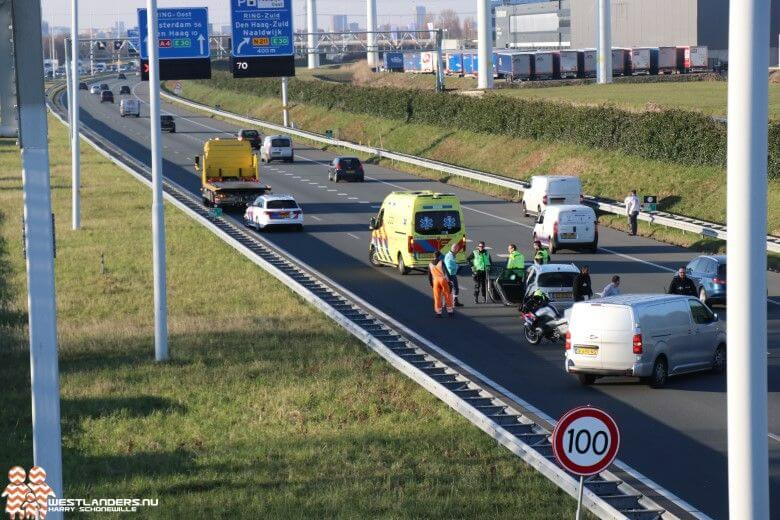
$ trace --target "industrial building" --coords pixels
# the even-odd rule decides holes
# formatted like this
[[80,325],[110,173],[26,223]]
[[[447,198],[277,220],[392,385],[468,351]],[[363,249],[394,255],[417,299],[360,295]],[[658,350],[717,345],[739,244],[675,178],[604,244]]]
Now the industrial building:
[[[728,32],[729,0],[611,0],[612,32],[612,43],[615,47],[708,46],[710,59],[728,61]],[[502,48],[594,48],[597,39],[596,18],[597,0],[494,0],[493,7],[495,30],[495,47]],[[771,0],[770,55],[770,64],[778,64],[778,36],[780,32],[780,0]]]

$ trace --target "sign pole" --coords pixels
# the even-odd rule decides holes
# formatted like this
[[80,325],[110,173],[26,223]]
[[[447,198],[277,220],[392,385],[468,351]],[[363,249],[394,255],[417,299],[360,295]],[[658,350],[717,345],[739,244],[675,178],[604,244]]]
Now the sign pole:
[[282,79],[282,97],[283,119],[283,127],[289,127],[289,120],[288,97],[288,77],[284,76]]
[[157,0],[147,0],[147,19],[148,35],[147,39],[149,74],[149,95],[152,179],[153,191],[152,216],[153,238],[154,307],[155,311],[155,358],[157,362],[169,359],[168,346],[166,277],[166,249],[163,194],[162,189],[162,173],[160,105],[160,96]]
[[[43,80],[40,1],[13,0],[13,29],[19,117],[19,138],[22,162],[24,214],[28,301],[33,442],[34,463],[47,471],[47,481],[58,497],[63,497],[59,376],[57,340],[56,301],[54,266],[54,235],[52,213],[48,142],[47,116]],[[58,520],[63,518],[63,512],[51,511],[47,518]]]
[[71,19],[71,91],[72,95],[69,99],[69,104],[71,115],[71,143],[72,165],[72,230],[80,230],[80,149],[79,126],[79,73],[78,0],[72,0]]
[[600,84],[612,83],[612,61],[611,38],[611,0],[596,0],[598,3],[598,11],[597,62],[597,82]]
[[377,13],[376,4],[376,0],[367,0],[367,61],[369,66],[373,69],[379,67],[378,53],[376,47]]
[[729,518],[751,520],[770,518],[768,468],[766,254],[764,240],[767,230],[768,67],[769,61],[768,49],[770,10],[770,0],[745,0],[730,3],[729,28],[729,60],[727,154],[727,245],[729,266],[727,275],[729,315],[726,343],[735,347],[728,350],[727,385],[727,405]]
[[490,10],[490,0],[477,0],[478,48],[478,89],[493,89],[492,61],[492,51],[493,45]]
[[580,520],[581,516],[581,509],[583,496],[584,482],[584,476],[581,475],[579,479],[579,486],[577,503],[577,507],[576,511],[575,520]]

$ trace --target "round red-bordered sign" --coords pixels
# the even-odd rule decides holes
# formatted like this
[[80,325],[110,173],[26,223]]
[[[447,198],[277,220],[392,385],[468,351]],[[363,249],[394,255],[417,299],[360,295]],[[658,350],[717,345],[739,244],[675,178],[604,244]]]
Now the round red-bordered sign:
[[615,459],[619,448],[620,440],[619,430],[616,423],[612,417],[604,411],[591,407],[586,406],[573,409],[565,413],[558,422],[553,432],[552,439],[553,452],[557,460],[566,470],[581,476],[587,476],[597,474],[607,468]]

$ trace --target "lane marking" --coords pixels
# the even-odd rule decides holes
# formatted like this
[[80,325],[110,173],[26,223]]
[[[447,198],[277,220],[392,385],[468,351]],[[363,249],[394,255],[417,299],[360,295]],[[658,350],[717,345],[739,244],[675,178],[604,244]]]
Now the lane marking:
[[371,208],[378,209],[382,207],[379,205],[371,205]]
[[355,239],[361,240],[359,239],[361,238],[351,233],[348,233],[346,234]]
[[336,195],[341,196],[345,196],[348,194],[344,193],[339,193]]
[[310,215],[310,219],[311,218],[318,221],[322,221],[323,219],[319,217],[314,215]]
[[361,201],[363,200],[359,201],[359,203],[364,204],[370,204],[370,202],[368,201]]
[[348,197],[348,200],[357,200],[357,197]]
[[772,433],[768,433],[768,437],[778,442],[780,442],[780,436],[777,435]]
[[331,192],[335,192],[338,190],[334,189],[329,189],[326,191]]

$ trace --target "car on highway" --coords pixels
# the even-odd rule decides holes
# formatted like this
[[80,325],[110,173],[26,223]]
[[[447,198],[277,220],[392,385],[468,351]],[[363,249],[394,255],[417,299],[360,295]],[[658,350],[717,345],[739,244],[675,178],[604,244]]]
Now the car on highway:
[[167,131],[170,133],[176,133],[176,125],[174,119],[172,115],[161,115],[160,117],[161,127],[161,131]]
[[125,74],[124,73],[120,73],[117,75],[117,79],[119,80],[123,80],[127,79]]
[[93,94],[98,94],[98,96],[101,92],[100,86],[96,84],[90,87],[90,93]]
[[565,371],[576,375],[583,385],[593,384],[598,377],[625,376],[637,377],[654,387],[663,387],[670,376],[698,371],[712,370],[721,373],[726,367],[726,337],[725,326],[711,310],[697,299],[689,296],[632,294],[575,303],[568,315],[568,329],[565,346]]
[[105,90],[101,92],[100,98],[100,102],[102,103],[107,102],[114,103],[114,96],[112,91],[109,90]]
[[100,89],[101,91],[105,91],[110,90],[110,89],[109,85],[105,83],[101,83],[100,85]]
[[344,180],[351,181],[363,182],[365,174],[363,166],[358,157],[335,157],[329,166],[328,171],[328,181],[339,182]]
[[265,194],[256,198],[251,204],[247,206],[244,216],[244,222],[246,226],[261,230],[265,229],[271,226],[292,226],[299,230],[302,230],[304,221],[303,211],[295,200],[294,196],[287,194]]
[[120,102],[120,117],[131,116],[140,117],[140,104],[139,100],[135,99],[122,99]]
[[583,201],[582,185],[579,177],[564,175],[543,175],[531,177],[530,187],[523,192],[523,198],[521,204],[523,215],[528,216],[530,211],[538,216],[548,205],[565,204],[579,204]]
[[130,95],[131,93],[130,87],[127,85],[122,85],[120,88],[119,94],[122,95]]
[[84,82],[80,82],[79,85],[79,90],[89,90],[88,84]]
[[591,253],[598,253],[598,239],[597,218],[595,212],[591,207],[577,204],[573,205],[562,205],[548,206],[538,215],[533,232],[533,241],[539,241],[548,246],[551,254],[561,249],[584,249]]
[[686,276],[693,280],[696,285],[699,298],[701,302],[709,305],[726,303],[726,276],[727,272],[726,267],[726,255],[702,255],[693,259],[686,267]]
[[253,150],[260,149],[262,144],[262,138],[260,134],[257,130],[251,129],[240,129],[236,134],[238,141],[244,141],[244,140],[249,142]]
[[260,149],[260,157],[262,161],[269,163],[273,160],[282,160],[285,162],[294,162],[294,150],[292,140],[289,136],[281,135],[274,135],[272,136],[266,136]]
[[526,269],[525,292],[526,298],[532,295],[537,289],[541,289],[547,296],[551,302],[558,303],[574,303],[574,297],[573,290],[575,277],[579,274],[580,270],[575,264],[563,264],[551,263],[549,264],[532,264]]

